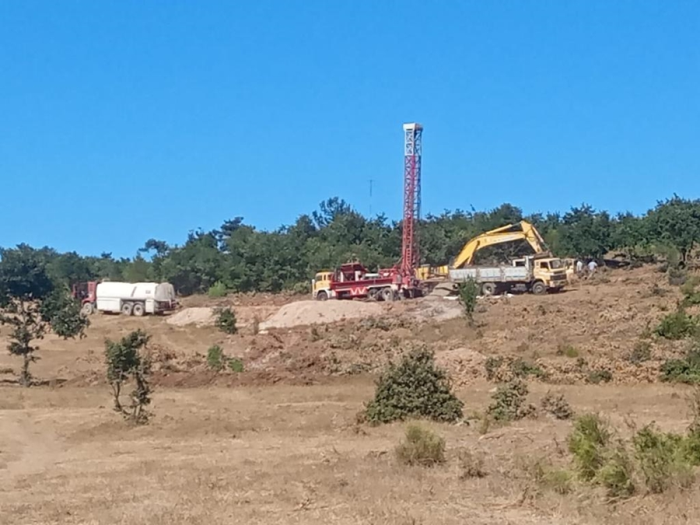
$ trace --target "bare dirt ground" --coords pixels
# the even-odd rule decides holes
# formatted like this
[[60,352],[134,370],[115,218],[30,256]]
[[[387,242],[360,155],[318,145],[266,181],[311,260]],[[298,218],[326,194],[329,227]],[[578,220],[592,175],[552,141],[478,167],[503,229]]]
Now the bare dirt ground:
[[[548,378],[529,381],[534,402],[550,388],[563,392],[576,411],[601,411],[624,433],[632,420],[641,425],[655,420],[663,429],[682,431],[688,423],[683,388],[659,384],[656,379],[661,360],[682,351],[681,345],[650,339],[652,359],[636,366],[627,357],[643,335],[674,307],[680,293],[651,268],[610,272],[560,294],[538,297],[527,295],[481,301],[474,326],[467,324],[453,301],[427,299],[389,304],[349,304],[354,313],[324,324],[324,302],[297,309],[289,297],[246,296],[214,301],[199,297],[186,300],[186,307],[233,306],[242,327],[233,337],[219,333],[208,319],[198,323],[172,323],[173,317],[130,318],[96,315],[85,339],[65,342],[49,336],[40,345],[39,359],[31,371],[49,386],[22,389],[14,384],[20,361],[0,351],[0,523],[346,523],[605,524],[700,523],[699,489],[657,496],[643,495],[611,505],[596,491],[582,489],[565,496],[539,490],[529,473],[537,460],[564,462],[569,423],[540,417],[481,433],[476,424],[431,426],[447,439],[447,465],[430,469],[399,467],[392,454],[405,426],[398,424],[374,428],[355,424],[356,414],[372,396],[372,374],[416,343],[428,345],[452,375],[468,415],[486,410],[493,384],[485,380],[485,363],[488,358],[524,359],[545,369]],[[117,338],[141,327],[153,336],[151,346],[156,367],[155,419],[143,428],[130,428],[112,411],[102,363],[105,338]],[[213,344],[221,345],[227,355],[241,357],[246,368],[242,374],[209,372],[205,362],[206,349]],[[485,457],[485,478],[459,479],[457,454],[466,448]],[[613,382],[602,385],[586,385],[588,369],[610,369]],[[255,333],[286,304],[292,311],[283,324]],[[0,345],[6,345],[7,329],[0,329]]]

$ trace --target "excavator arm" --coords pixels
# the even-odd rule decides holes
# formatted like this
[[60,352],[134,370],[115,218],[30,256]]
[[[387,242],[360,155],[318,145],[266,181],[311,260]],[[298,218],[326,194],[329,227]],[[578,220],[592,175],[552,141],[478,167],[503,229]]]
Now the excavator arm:
[[471,264],[477,251],[488,246],[522,240],[528,242],[536,254],[545,253],[547,250],[545,242],[533,225],[526,221],[501,227],[484,233],[468,241],[464,246],[456,258],[452,262],[451,267],[456,268],[460,268],[465,265]]

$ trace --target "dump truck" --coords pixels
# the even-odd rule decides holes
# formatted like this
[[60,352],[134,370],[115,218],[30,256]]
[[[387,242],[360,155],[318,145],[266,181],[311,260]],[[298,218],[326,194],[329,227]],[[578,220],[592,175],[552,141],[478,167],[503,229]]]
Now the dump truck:
[[543,294],[549,291],[555,292],[560,290],[567,284],[567,274],[563,264],[557,259],[548,257],[541,259],[535,256],[531,256],[513,260],[510,265],[474,266],[459,268],[450,268],[448,272],[449,282],[436,287],[434,291],[437,295],[447,295],[453,291],[459,283],[472,279],[479,284],[482,295],[496,295],[513,291],[519,291],[530,292],[534,294]]
[[[542,237],[533,225],[525,220],[518,223],[511,224],[483,233],[467,241],[460,252],[448,265],[436,267],[425,266],[417,269],[417,276],[427,290],[439,295],[447,295],[454,292],[458,283],[462,282],[470,277],[481,285],[481,292],[485,295],[492,295],[514,290],[527,291],[537,294],[561,290],[567,283],[566,269],[560,259],[552,256]],[[534,255],[516,259],[505,265],[473,265],[477,251],[487,247],[516,241],[526,241],[534,251]]]

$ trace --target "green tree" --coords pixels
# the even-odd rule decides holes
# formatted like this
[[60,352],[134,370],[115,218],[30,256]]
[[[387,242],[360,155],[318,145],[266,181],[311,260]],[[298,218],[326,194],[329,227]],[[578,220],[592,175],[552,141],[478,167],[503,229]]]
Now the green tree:
[[25,386],[30,386],[32,379],[29,369],[30,363],[36,361],[36,341],[42,339],[47,332],[52,331],[64,339],[84,336],[84,331],[89,325],[88,319],[80,315],[80,305],[69,297],[67,288],[51,279],[46,266],[46,261],[40,252],[25,245],[21,245],[14,249],[0,249],[0,324],[12,326],[8,348],[11,354],[22,357],[23,363],[19,382]]
[[646,220],[651,237],[678,250],[683,263],[687,262],[693,250],[700,240],[700,200],[688,200],[675,195],[670,199],[659,202],[655,208],[648,213]]
[[[117,342],[109,340],[105,341],[105,356],[107,379],[112,390],[112,394],[115,410],[134,423],[141,424],[147,422],[151,414],[146,411],[146,406],[150,405],[152,391],[149,382],[151,367],[150,358],[141,352],[146,347],[150,337],[144,331],[138,330],[127,335]],[[122,403],[122,389],[129,380],[133,381],[134,388],[129,397],[128,405]]]

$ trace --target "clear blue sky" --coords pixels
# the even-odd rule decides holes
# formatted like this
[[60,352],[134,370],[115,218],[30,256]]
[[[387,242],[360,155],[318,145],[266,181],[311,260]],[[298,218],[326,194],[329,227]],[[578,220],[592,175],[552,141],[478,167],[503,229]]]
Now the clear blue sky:
[[0,0],[0,246],[25,242],[93,254],[108,251],[129,257],[150,237],[178,243],[195,227],[209,229],[236,215],[263,229],[275,228],[315,209],[320,201],[337,194],[366,214],[369,210],[369,179],[374,179],[373,211],[399,219],[402,199],[402,123],[416,120],[424,125],[423,211],[473,207],[492,208],[507,200],[527,211],[563,210],[585,201],[600,209],[641,212],[673,193],[695,198],[700,192],[700,3],[695,0],[464,1],[370,0],[140,1],[65,1]]

